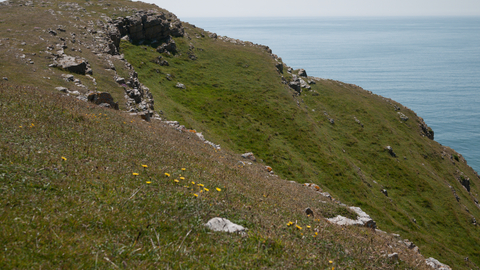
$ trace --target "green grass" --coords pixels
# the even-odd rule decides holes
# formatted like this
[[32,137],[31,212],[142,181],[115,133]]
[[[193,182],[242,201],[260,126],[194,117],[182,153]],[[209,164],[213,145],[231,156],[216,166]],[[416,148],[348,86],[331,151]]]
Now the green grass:
[[[119,112],[100,108],[66,97],[35,88],[1,84],[0,173],[2,205],[0,243],[2,250],[0,265],[2,269],[61,268],[186,268],[215,269],[219,268],[242,269],[248,268],[303,269],[335,267],[340,268],[359,268],[393,269],[413,265],[417,256],[402,246],[388,248],[387,243],[396,244],[390,236],[374,234],[367,228],[343,228],[329,224],[322,217],[346,213],[341,207],[319,201],[323,197],[301,185],[270,177],[260,166],[237,167],[239,155],[226,151],[217,151],[198,140],[157,123],[147,123]],[[225,217],[250,229],[247,236],[211,232],[202,225],[215,216]],[[404,262],[395,265],[381,255],[394,251],[399,252]],[[314,219],[302,213],[305,207],[311,207],[317,215]],[[286,225],[291,221],[298,224],[302,229]]]
[[[472,191],[470,195],[453,176],[459,170],[468,174],[471,180],[478,183],[478,179],[465,163],[457,162],[453,164],[450,158],[442,158],[443,146],[421,135],[420,122],[415,113],[395,102],[373,94],[358,87],[329,80],[323,80],[312,86],[312,91],[304,91],[301,96],[293,96],[293,91],[281,83],[280,76],[274,66],[274,60],[261,48],[247,45],[243,46],[208,38],[176,38],[179,54],[173,55],[161,55],[171,63],[168,67],[156,65],[152,60],[161,56],[149,45],[137,46],[122,41],[121,48],[126,58],[136,69],[141,80],[151,89],[155,99],[163,101],[157,105],[168,119],[177,120],[188,127],[203,131],[207,138],[235,152],[252,152],[266,164],[271,166],[282,178],[299,182],[314,182],[348,204],[359,206],[373,216],[381,228],[397,233],[418,243],[422,254],[432,256],[458,267],[465,257],[477,258],[480,235],[468,216],[480,216],[480,211],[473,201],[478,191]],[[407,122],[401,121],[393,105],[397,105],[410,118]],[[194,37],[203,30],[186,25],[188,35]],[[197,60],[189,60],[187,52],[192,44]],[[392,146],[398,158],[392,158],[384,148],[388,145]],[[458,204],[449,186],[453,187],[463,200]],[[174,87],[177,82],[184,83],[188,89],[182,90]],[[451,234],[452,227],[459,228],[464,234]],[[447,154],[456,160],[454,151],[446,149]],[[388,190],[389,198],[381,193],[383,188]],[[448,254],[437,252],[441,249],[451,250]],[[170,81],[166,79],[166,74],[171,74],[174,79]],[[459,237],[466,237],[468,242],[458,241]],[[363,123],[363,127],[356,122],[355,117]],[[336,120],[333,125],[329,122],[329,118]]]
[[[330,80],[321,80],[299,96],[282,83],[281,76],[290,79],[290,74],[277,72],[272,58],[263,47],[236,44],[195,36],[205,31],[184,23],[189,38],[175,38],[179,51],[176,55],[162,55],[171,65],[163,67],[153,62],[160,54],[149,44],[135,45],[122,41],[121,51],[139,74],[140,81],[152,90],[156,110],[164,112],[162,116],[203,133],[207,139],[223,146],[217,153],[191,135],[178,133],[157,123],[145,123],[124,113],[107,110],[52,93],[57,85],[81,91],[60,77],[66,71],[48,67],[52,60],[45,48],[66,39],[68,54],[89,59],[97,85],[85,76],[75,75],[91,90],[110,92],[123,108],[124,89],[116,84],[104,58],[94,55],[93,36],[87,29],[101,30],[101,26],[88,24],[104,14],[112,18],[129,15],[137,9],[157,9],[151,5],[137,2],[119,1],[106,3],[77,1],[86,11],[72,10],[55,1],[25,6],[15,0],[13,5],[0,8],[0,76],[10,80],[1,85],[0,105],[1,125],[0,178],[2,198],[1,268],[228,268],[327,268],[331,259],[337,268],[415,268],[417,256],[396,246],[397,240],[358,228],[343,229],[326,223],[322,217],[351,214],[344,207],[320,201],[317,193],[287,181],[316,183],[338,200],[361,208],[374,218],[381,229],[412,240],[425,257],[434,257],[456,269],[479,267],[480,232],[471,222],[473,216],[480,221],[480,210],[474,202],[478,197],[478,178],[458,153],[422,136],[418,116],[399,104],[352,85]],[[201,225],[214,216],[226,217],[249,228],[248,237],[209,232]],[[210,191],[200,193],[189,184],[173,184],[184,166],[186,180],[204,184]],[[236,165],[242,153],[252,151],[259,163],[241,169]],[[382,254],[400,251],[403,262],[399,265],[389,264]],[[120,60],[111,59],[119,75],[125,77],[129,74]],[[61,25],[68,31],[55,37],[43,31]],[[461,176],[470,178],[471,193],[467,192],[458,180]],[[308,219],[302,212],[307,206],[314,210],[319,220]],[[272,166],[279,178],[267,177],[263,165]],[[397,105],[410,120],[402,122],[393,105]],[[33,66],[18,58],[22,53],[35,61]],[[289,221],[298,222],[303,231],[285,226]],[[313,238],[313,231],[306,232],[306,224],[323,234]],[[398,158],[391,157],[384,148],[391,145]],[[74,31],[82,44],[69,42]],[[53,18],[48,9],[62,11]],[[175,88],[177,82],[185,83],[186,89]],[[192,51],[197,60],[187,58]],[[164,177],[165,171],[173,175],[168,179]],[[388,197],[380,192],[388,189]],[[81,47],[82,52],[69,50]],[[223,192],[213,192],[219,186]]]

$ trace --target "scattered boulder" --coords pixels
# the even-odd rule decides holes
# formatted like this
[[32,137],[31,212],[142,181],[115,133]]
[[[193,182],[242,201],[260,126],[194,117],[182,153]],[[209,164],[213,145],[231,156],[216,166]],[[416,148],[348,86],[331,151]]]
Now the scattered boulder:
[[8,78],[6,77],[1,78],[6,81],[8,81]]
[[117,83],[121,85],[125,85],[126,83],[125,79],[121,77],[118,77],[115,79],[116,83]]
[[339,225],[352,225],[363,226],[375,229],[376,227],[376,222],[367,214],[358,207],[352,207],[348,207],[357,214],[357,219],[355,220],[350,219],[346,217],[339,215],[333,218],[328,218],[327,220],[332,223]]
[[157,52],[161,53],[168,52],[173,53],[173,54],[177,53],[177,47],[175,42],[173,39],[169,38],[167,41],[158,47],[157,48]]
[[62,74],[61,76],[65,81],[70,82],[74,81],[75,79],[73,75],[69,74]]
[[303,69],[299,69],[298,75],[301,77],[305,77],[306,79],[307,75],[307,74],[305,70]]
[[186,89],[186,86],[183,84],[179,82],[176,82],[178,83],[174,86],[181,89]]
[[401,112],[397,112],[397,113],[399,116],[401,120],[406,121],[409,119],[406,115]]
[[426,264],[434,269],[439,270],[450,270],[453,269],[449,266],[440,262],[434,258],[433,257],[429,257],[431,258],[426,259]]
[[245,153],[241,155],[243,158],[248,159],[255,162],[256,160],[256,158],[252,152],[247,152],[249,153]]
[[88,101],[89,101],[95,104],[99,105],[103,103],[109,104],[110,107],[115,109],[118,110],[119,108],[118,103],[115,103],[113,98],[109,93],[105,92],[101,93],[90,93],[87,97]]
[[468,178],[462,177],[461,179],[461,183],[465,188],[469,193],[470,191],[470,179]]
[[396,153],[394,153],[392,147],[390,146],[386,146],[385,148],[392,157],[396,157]]
[[276,62],[275,66],[280,73],[283,73],[283,68],[284,66],[282,62],[276,61]]
[[64,55],[62,55],[62,56],[56,59],[56,65],[60,67],[65,70],[67,70],[71,72],[80,74],[84,75],[87,74],[88,63],[87,61],[83,59],[79,59],[72,56]]
[[399,256],[398,253],[391,253],[393,254],[388,254],[388,259],[393,262],[395,262],[399,260]]
[[204,225],[207,227],[211,230],[216,231],[227,232],[231,233],[236,232],[243,234],[244,234],[247,229],[240,225],[234,223],[224,218],[216,217],[211,219]]
[[305,210],[305,214],[308,216],[310,216],[314,217],[314,213],[310,208],[306,208]]
[[55,87],[55,90],[65,93],[68,93],[69,92],[68,88],[64,87]]

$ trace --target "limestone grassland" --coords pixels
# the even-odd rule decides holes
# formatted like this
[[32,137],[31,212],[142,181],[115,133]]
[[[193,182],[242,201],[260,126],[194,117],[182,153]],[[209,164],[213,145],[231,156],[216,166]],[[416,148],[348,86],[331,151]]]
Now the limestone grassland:
[[[154,14],[164,13],[169,22],[177,22],[175,16],[153,5],[126,1],[7,1],[0,6],[0,115],[0,184],[1,199],[0,268],[179,268],[366,269],[423,269],[426,257],[433,257],[455,269],[477,269],[480,264],[480,233],[476,222],[480,217],[478,202],[479,179],[461,155],[431,139],[433,133],[414,112],[390,99],[376,95],[357,86],[330,80],[300,76],[299,71],[293,71],[266,47],[216,35],[183,21],[184,34],[163,40],[122,40],[113,48],[110,31],[117,18],[135,15],[141,10]],[[366,228],[337,226],[325,220],[338,215],[356,216],[341,203],[359,207],[370,215],[383,232]],[[246,235],[211,232],[203,226],[211,217],[225,217],[249,229]],[[61,68],[54,63],[66,55],[85,61],[91,71],[79,74]],[[86,101],[90,92],[109,92],[121,110],[103,108]],[[249,163],[240,155],[252,151],[258,161]],[[180,121],[180,132],[168,126],[164,120]],[[222,148],[217,149],[199,139],[198,132]],[[126,110],[148,116],[150,123],[130,114]],[[314,183],[320,190],[303,187],[300,183]],[[309,83],[300,88],[294,87],[299,78]],[[407,238],[417,246],[418,250],[403,244]],[[307,207],[313,210],[314,216],[304,214]],[[400,260],[387,256],[398,252]],[[274,169],[272,174],[264,169],[267,165]]]

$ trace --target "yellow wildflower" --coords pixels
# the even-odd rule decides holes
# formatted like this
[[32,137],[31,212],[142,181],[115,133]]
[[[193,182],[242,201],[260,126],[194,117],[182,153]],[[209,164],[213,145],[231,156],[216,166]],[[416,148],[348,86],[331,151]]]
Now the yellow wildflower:
[[191,181],[192,185],[195,185],[195,182],[192,181],[192,183]]
[[196,197],[198,197],[198,195],[196,194],[192,194]]
[[198,186],[203,187],[205,186],[202,184],[197,184]]
[[135,176],[138,176],[140,174],[136,173],[131,173]]
[[185,168],[181,168],[182,171],[185,171],[187,169]]
[[312,227],[309,225],[305,226],[309,229]]
[[217,187],[216,189],[219,193],[221,190],[221,189]]
[[287,223],[287,226],[289,226],[293,225],[293,221],[292,223],[291,221]]
[[142,167],[147,168],[148,166],[147,165],[143,165],[142,163]]
[[151,184],[151,181],[146,181],[147,184]]
[[332,264],[334,262],[331,260],[329,260],[329,263]]
[[66,158],[62,156],[62,158],[61,156],[62,160],[66,161],[67,159]]
[[179,183],[179,180],[175,179],[174,181],[175,183]]
[[303,230],[301,229],[303,228],[298,225],[296,225],[296,228],[300,230]]
[[170,174],[169,173],[165,173],[166,178],[167,177],[170,177]]
[[318,232],[315,232],[315,236],[318,236]]
[[183,177],[180,177],[181,180],[185,180],[185,177],[181,176]]

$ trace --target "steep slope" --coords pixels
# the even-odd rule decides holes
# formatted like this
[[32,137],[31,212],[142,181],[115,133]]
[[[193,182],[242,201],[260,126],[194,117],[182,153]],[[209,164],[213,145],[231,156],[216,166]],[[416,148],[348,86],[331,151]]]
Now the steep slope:
[[[160,106],[165,118],[178,120],[188,127],[204,130],[209,137],[224,147],[239,152],[252,152],[279,175],[290,180],[316,183],[342,201],[361,207],[374,216],[380,228],[404,235],[417,244],[423,254],[444,259],[458,267],[468,257],[478,263],[480,247],[478,241],[480,236],[476,224],[480,212],[477,202],[478,176],[456,152],[431,140],[433,133],[415,113],[394,101],[375,95],[356,86],[334,81],[312,78],[304,79],[315,81],[310,90],[305,90],[300,94],[283,83],[282,77],[290,82],[293,74],[277,72],[275,59],[265,47],[226,38],[219,38],[199,28],[184,23],[187,37],[176,38],[178,53],[161,55],[148,45],[133,45],[127,42],[122,43],[121,51],[137,70],[139,77],[151,90],[156,100],[163,100]],[[161,66],[154,62],[160,56],[168,61],[170,66]],[[185,89],[176,87],[177,83],[185,84]],[[387,146],[391,147],[395,156],[389,153]]]
[[[77,236],[91,238],[131,228],[118,239],[106,237],[96,253],[107,258],[102,263],[109,263],[115,254],[116,263],[131,259],[136,267],[144,267],[138,259],[133,259],[138,241],[142,240],[143,255],[151,263],[159,258],[145,254],[161,246],[166,247],[188,234],[191,229],[216,213],[227,214],[248,227],[262,227],[239,246],[224,245],[210,250],[222,235],[208,241],[209,233],[202,230],[190,247],[205,240],[204,248],[197,246],[191,258],[185,250],[187,266],[195,266],[195,256],[205,258],[216,252],[224,254],[210,264],[218,266],[222,261],[239,265],[245,260],[257,266],[265,263],[271,267],[319,267],[328,265],[328,256],[339,256],[343,267],[377,268],[389,265],[384,260],[377,264],[361,254],[366,242],[352,243],[356,230],[341,238],[340,245],[357,247],[354,254],[344,255],[346,248],[337,249],[339,253],[325,253],[322,261],[309,262],[310,254],[317,254],[326,245],[280,237],[284,231],[283,224],[294,219],[308,221],[300,214],[307,205],[326,216],[338,213],[335,203],[330,212],[313,196],[298,201],[304,189],[289,184],[281,179],[318,184],[335,198],[350,205],[360,206],[374,218],[381,229],[412,240],[425,256],[432,256],[456,268],[471,268],[480,264],[480,234],[475,220],[480,217],[478,202],[478,176],[456,152],[429,139],[432,133],[414,112],[391,100],[375,95],[356,86],[317,78],[303,78],[312,83],[300,93],[288,86],[299,76],[298,71],[279,70],[279,59],[266,47],[215,35],[183,22],[184,33],[161,40],[120,40],[115,28],[118,22],[132,22],[141,10],[150,10],[151,14],[165,12],[163,21],[175,26],[178,21],[174,15],[151,5],[123,1],[107,2],[8,1],[1,6],[0,75],[16,86],[2,86],[2,115],[4,123],[2,133],[2,175],[5,209],[19,207],[5,212],[3,217],[13,229],[2,236],[3,244],[15,253],[31,244],[42,245],[38,239],[20,237],[21,230],[46,234],[59,250],[67,240],[72,248]],[[256,173],[241,174],[242,168],[235,168],[237,160],[232,153],[228,162],[218,168],[213,165],[223,161],[213,149],[207,149],[187,143],[190,136],[163,136],[170,131],[161,127],[151,131],[147,123],[140,123],[133,129],[124,129],[125,115],[108,111],[106,116],[116,118],[115,122],[92,119],[105,109],[86,108],[68,103],[57,108],[53,102],[47,110],[35,104],[48,104],[43,98],[16,99],[12,92],[33,97],[35,92],[53,98],[40,90],[18,88],[27,85],[48,89],[63,85],[71,95],[85,96],[89,91],[108,91],[122,108],[179,122],[188,128],[202,131],[207,139],[220,144],[224,150],[240,153],[252,151],[261,164],[272,166],[277,177],[255,184],[262,166],[255,166]],[[193,207],[192,192],[162,182],[151,194],[142,187],[143,197],[133,212],[121,210],[138,188],[131,173],[140,165],[150,162],[148,174],[141,182],[180,168],[187,162],[198,169],[194,177],[209,185],[230,186],[235,200],[225,207],[225,198],[214,198],[214,210],[206,203]],[[83,225],[97,230],[84,232],[78,223],[56,217],[53,228],[43,223],[35,225],[33,217],[48,219],[50,215],[25,211],[50,204],[54,205],[49,211],[66,213],[89,204],[99,203],[103,206],[91,206],[69,217],[86,217]],[[168,239],[147,250],[148,242],[139,226],[178,222],[181,228],[176,234],[172,225],[164,230]],[[92,74],[76,74],[51,65],[63,55],[75,56],[87,61]],[[250,217],[251,206],[272,195],[276,200]],[[94,262],[86,253],[98,241],[91,239],[79,250],[87,266]],[[77,252],[70,250],[68,257],[52,252],[46,258],[56,258],[54,265],[74,257]],[[111,207],[114,219],[84,214]],[[39,171],[47,173],[42,179],[53,178],[54,189],[47,188],[51,183],[34,183]],[[260,257],[248,258],[256,245],[266,247]],[[78,181],[83,173],[92,179],[71,187],[66,182]],[[229,258],[227,252],[233,248],[244,250],[238,258]],[[40,200],[35,194],[40,190],[57,194]],[[147,225],[129,224],[129,215],[145,221]],[[75,166],[64,168],[60,156],[76,162]],[[35,151],[45,153],[58,146],[56,153],[36,158]],[[314,245],[303,253],[295,249],[295,245]],[[327,245],[342,233],[333,227],[335,234],[325,240]],[[94,197],[86,204],[73,193]],[[404,257],[412,267],[415,263],[415,253]],[[43,120],[40,134],[30,131],[39,126],[34,120]],[[177,256],[178,250],[166,254],[165,263]],[[162,211],[173,217],[167,220],[155,214]],[[70,235],[64,225],[73,223],[74,230]],[[24,256],[35,260],[44,251]],[[281,255],[288,247],[292,247],[293,255]],[[147,218],[142,214],[149,206],[153,209]],[[134,240],[124,256],[127,239]],[[104,138],[94,141],[95,134],[105,134]],[[305,260],[302,266],[295,263],[297,257]],[[172,207],[184,210],[173,213],[167,211]],[[74,141],[79,147],[62,147]],[[64,74],[80,80],[75,83],[69,80]],[[72,194],[62,192],[69,187],[73,188]],[[15,225],[15,218],[21,218],[21,225]],[[61,123],[67,128],[48,126]],[[67,206],[53,204],[58,199]],[[22,257],[15,257],[20,268]],[[275,211],[274,218],[264,217]],[[57,236],[57,226],[64,235]],[[19,241],[8,240],[9,234]],[[316,206],[307,203],[314,198]],[[64,116],[72,120],[63,123]],[[211,171],[206,177],[202,171]],[[152,232],[150,240],[157,238]],[[283,205],[280,211],[275,205]]]

